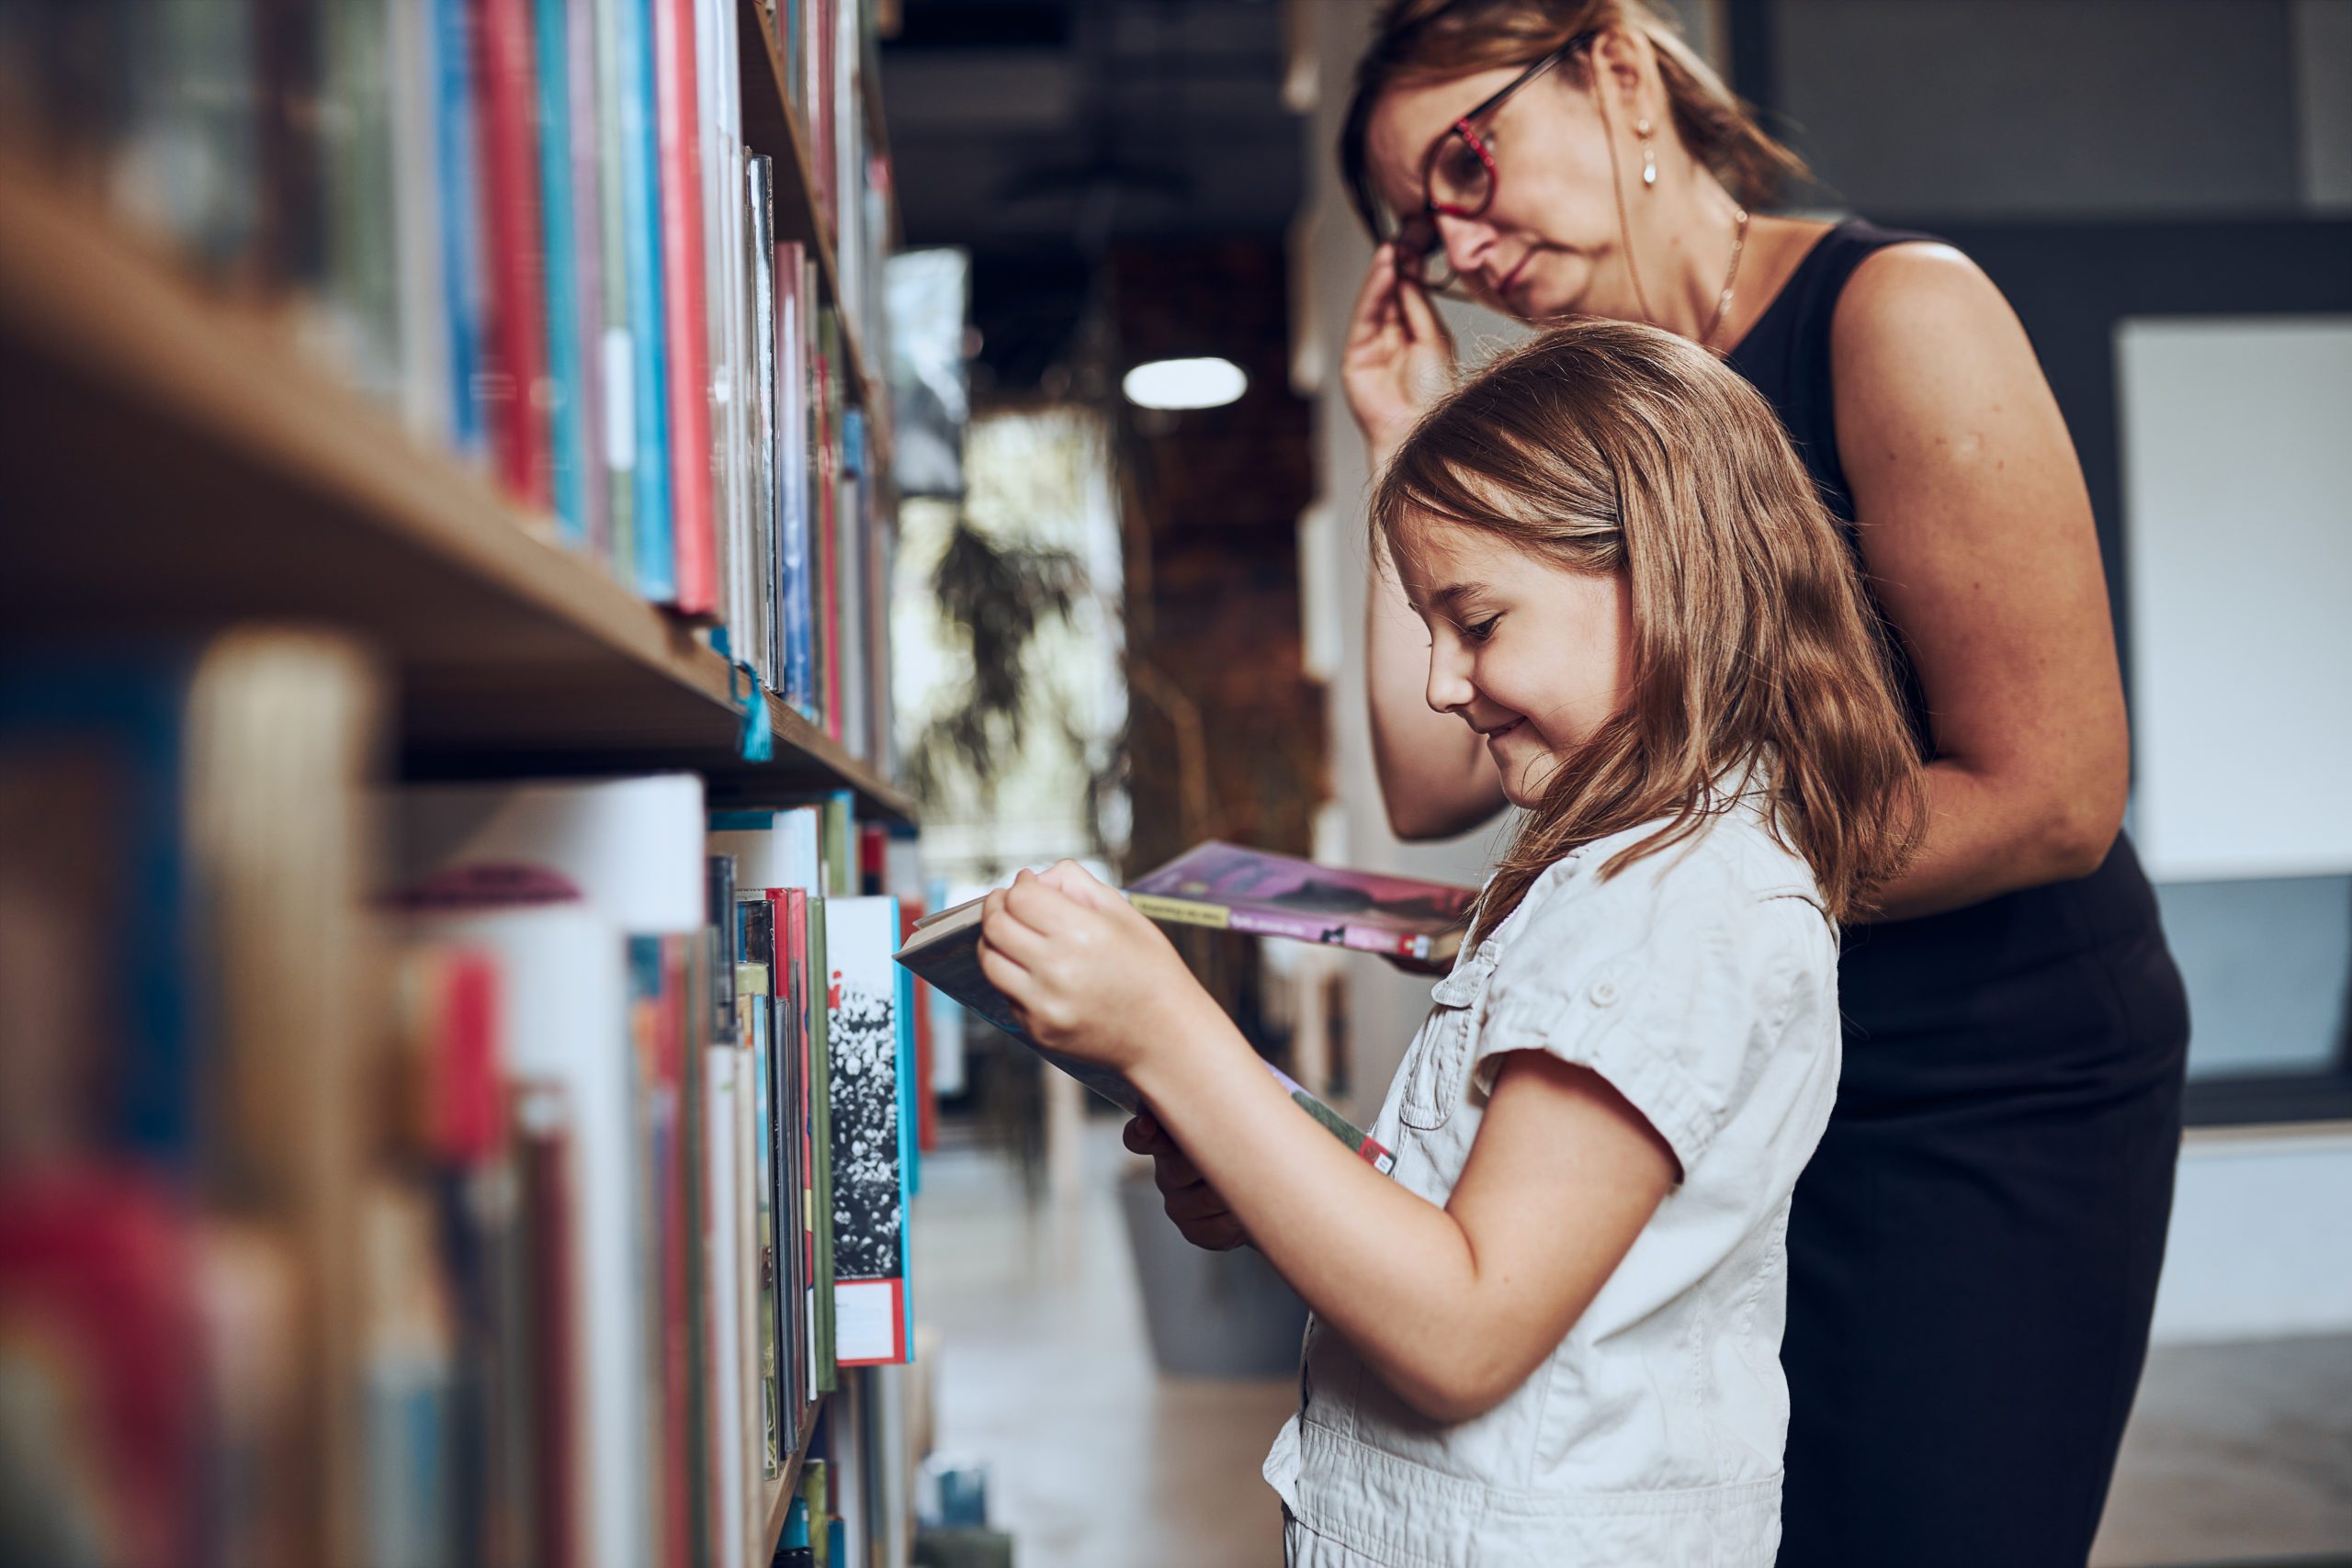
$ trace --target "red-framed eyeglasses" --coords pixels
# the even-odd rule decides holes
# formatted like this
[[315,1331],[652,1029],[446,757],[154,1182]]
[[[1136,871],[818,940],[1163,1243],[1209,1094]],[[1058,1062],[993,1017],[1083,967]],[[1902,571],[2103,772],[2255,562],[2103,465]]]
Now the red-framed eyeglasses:
[[1458,118],[1429,150],[1422,169],[1423,209],[1400,220],[1394,240],[1403,271],[1423,288],[1434,292],[1451,289],[1460,281],[1450,267],[1438,219],[1441,215],[1468,220],[1484,216],[1494,201],[1498,177],[1495,157],[1478,128],[1525,85],[1597,38],[1598,30],[1582,33],[1532,63],[1515,78]]

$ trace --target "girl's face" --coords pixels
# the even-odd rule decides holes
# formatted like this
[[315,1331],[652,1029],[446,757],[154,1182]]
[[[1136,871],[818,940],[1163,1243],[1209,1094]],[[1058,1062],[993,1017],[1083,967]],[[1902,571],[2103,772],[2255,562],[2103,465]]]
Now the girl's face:
[[1555,767],[1585,744],[1623,705],[1631,664],[1630,585],[1624,573],[1590,574],[1552,564],[1497,536],[1471,528],[1424,520],[1412,523],[1405,554],[1412,560],[1406,592],[1431,636],[1427,699],[1432,710],[1457,715],[1483,738],[1510,802],[1526,807],[1538,802]]
[[[1624,255],[1610,152],[1611,136],[1623,141],[1617,153],[1637,180],[1641,162],[1631,100],[1611,104],[1607,124],[1587,78],[1597,44],[1530,81],[1474,129],[1491,152],[1496,169],[1492,204],[1475,220],[1439,214],[1433,218],[1452,266],[1480,302],[1523,320],[1546,320],[1578,313],[1642,320]],[[1375,188],[1391,212],[1406,216],[1424,210],[1427,159],[1456,121],[1520,73],[1515,67],[1423,85],[1396,87],[1379,98],[1368,128],[1367,152]],[[1622,91],[1618,76],[1600,66],[1602,91]]]

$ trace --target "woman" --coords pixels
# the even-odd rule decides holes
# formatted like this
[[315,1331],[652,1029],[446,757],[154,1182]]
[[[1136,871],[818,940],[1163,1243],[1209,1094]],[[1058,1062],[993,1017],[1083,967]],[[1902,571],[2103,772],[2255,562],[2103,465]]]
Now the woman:
[[[1883,923],[1849,930],[1839,976],[1846,1056],[1834,1118],[1793,1201],[1785,1362],[1791,1399],[1782,1564],[1978,1568],[2085,1562],[2141,1368],[2170,1202],[2188,1020],[2148,885],[2120,827],[2129,775],[2125,712],[2094,525],[2072,443],[2018,321],[1968,258],[1925,237],[1750,213],[1797,164],[1640,0],[1395,0],[1362,64],[1340,152],[1363,216],[1381,244],[1354,310],[1343,379],[1376,471],[1454,373],[1453,350],[1429,296],[1449,286],[1530,322],[1589,313],[1664,326],[1722,353],[1776,408],[1858,553],[1892,640],[1929,782],[1930,827],[1914,867],[1886,893]],[[1393,829],[1409,840],[1455,835],[1485,822],[1505,804],[1494,768],[1462,726],[1424,701],[1428,635],[1375,562],[1368,640],[1375,757]],[[1195,1193],[1181,1203],[1207,1236],[1230,1242]]]

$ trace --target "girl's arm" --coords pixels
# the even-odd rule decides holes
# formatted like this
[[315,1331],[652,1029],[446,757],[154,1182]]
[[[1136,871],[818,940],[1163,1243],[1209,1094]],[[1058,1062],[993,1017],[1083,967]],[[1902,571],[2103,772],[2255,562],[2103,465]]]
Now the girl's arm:
[[[1375,767],[1392,831],[1402,840],[1437,839],[1464,832],[1492,818],[1506,804],[1498,776],[1476,735],[1454,717],[1431,711],[1426,700],[1429,660],[1427,629],[1410,608],[1383,552],[1374,545],[1367,586],[1367,679]],[[1391,247],[1377,250],[1355,303],[1341,364],[1342,387],[1366,441],[1370,473],[1378,476],[1419,416],[1453,382],[1455,363],[1453,344],[1425,293],[1397,277]]]
[[1934,738],[1928,833],[1913,867],[1885,893],[1884,915],[1900,919],[1965,906],[2007,891],[2087,875],[2100,864],[2119,832],[2129,783],[2129,734],[2098,544],[2082,475],[2064,422],[2020,323],[1989,278],[1948,246],[1906,245],[1878,252],[1859,268],[1839,303],[1832,333],[1837,429],[1872,586],[1908,645],[1928,702]]
[[1653,1128],[1597,1075],[1536,1053],[1506,1057],[1466,1168],[1443,1209],[1377,1173],[1300,1111],[1148,919],[1071,865],[991,895],[980,957],[985,973],[1014,1003],[1042,1043],[1120,1068],[1282,1275],[1410,1405],[1436,1421],[1462,1421],[1493,1407],[1552,1352],[1613,1271],[1679,1175],[1674,1157]]

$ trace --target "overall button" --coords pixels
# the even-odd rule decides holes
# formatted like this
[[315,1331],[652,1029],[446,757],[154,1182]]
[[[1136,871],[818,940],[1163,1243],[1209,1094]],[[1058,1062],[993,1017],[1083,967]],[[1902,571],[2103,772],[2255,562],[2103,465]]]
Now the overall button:
[[1619,999],[1619,989],[1611,980],[1603,978],[1594,981],[1589,991],[1589,999],[1595,1006],[1605,1007],[1614,1005]]

